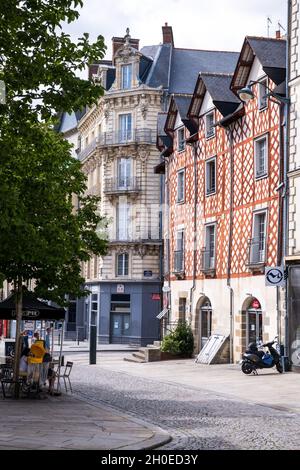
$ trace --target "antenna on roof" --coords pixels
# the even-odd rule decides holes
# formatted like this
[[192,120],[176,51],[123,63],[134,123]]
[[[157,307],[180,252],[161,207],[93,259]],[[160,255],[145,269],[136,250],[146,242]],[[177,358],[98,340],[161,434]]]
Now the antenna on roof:
[[280,31],[281,29],[286,32],[286,29],[282,26],[280,22],[278,20],[278,27]]
[[272,24],[271,18],[269,17],[267,17],[267,35],[269,38],[270,34],[270,24]]

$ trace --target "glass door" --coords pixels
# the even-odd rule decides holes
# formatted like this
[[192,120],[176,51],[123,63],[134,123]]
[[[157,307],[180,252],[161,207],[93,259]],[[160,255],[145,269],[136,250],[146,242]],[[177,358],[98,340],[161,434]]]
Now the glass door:
[[130,187],[131,173],[131,159],[129,158],[119,158],[118,163],[118,189],[126,189]]
[[210,301],[207,301],[201,308],[200,313],[201,311],[201,319],[200,340],[200,346],[201,350],[204,347],[211,335],[212,325],[212,311]]
[[247,345],[252,342],[256,342],[262,341],[263,337],[262,332],[262,314],[261,310],[251,309],[250,308],[247,312]]
[[119,116],[119,140],[122,144],[122,142],[126,142],[130,140],[132,140],[132,118],[131,114],[123,114]]

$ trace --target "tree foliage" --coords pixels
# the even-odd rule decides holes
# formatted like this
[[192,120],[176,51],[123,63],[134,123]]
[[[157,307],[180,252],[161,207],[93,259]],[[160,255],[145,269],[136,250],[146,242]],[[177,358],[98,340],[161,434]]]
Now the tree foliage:
[[163,339],[161,350],[164,352],[168,352],[175,355],[180,355],[191,356],[193,352],[194,346],[194,340],[192,331],[191,326],[184,322],[180,322],[176,327],[174,331],[173,331]]

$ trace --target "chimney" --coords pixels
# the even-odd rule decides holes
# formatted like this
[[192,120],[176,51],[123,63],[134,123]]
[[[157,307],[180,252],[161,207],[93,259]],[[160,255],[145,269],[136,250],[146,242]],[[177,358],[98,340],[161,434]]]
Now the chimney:
[[281,33],[280,29],[276,31],[276,39],[281,39]]
[[[113,37],[112,40],[112,58],[113,62],[114,60],[115,55],[119,48],[125,45],[125,37]],[[129,40],[129,42],[130,46],[138,50],[139,50],[139,39],[134,39],[130,37]]]
[[163,44],[171,44],[174,48],[174,44],[173,35],[172,26],[168,26],[168,22],[167,24],[166,22],[164,26],[162,26],[163,40]]

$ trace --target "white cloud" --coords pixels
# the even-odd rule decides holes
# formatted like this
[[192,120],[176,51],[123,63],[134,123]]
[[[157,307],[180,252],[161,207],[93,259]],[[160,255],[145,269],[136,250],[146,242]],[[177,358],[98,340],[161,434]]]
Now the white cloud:
[[231,50],[239,51],[246,35],[267,36],[267,17],[271,17],[270,36],[275,36],[275,31],[278,27],[278,20],[286,28],[286,0],[253,0],[249,1],[233,0],[153,0],[149,1],[133,0],[84,0],[84,6],[80,13],[80,19],[75,23],[65,26],[65,31],[70,33],[74,39],[81,36],[83,32],[89,32],[93,41],[98,34],[102,34],[108,47],[107,58],[111,57],[111,37],[116,36],[124,36],[126,28],[129,27],[131,36],[140,39],[140,45],[159,44],[162,40],[161,26],[166,22],[173,27],[175,47],[202,49]]

